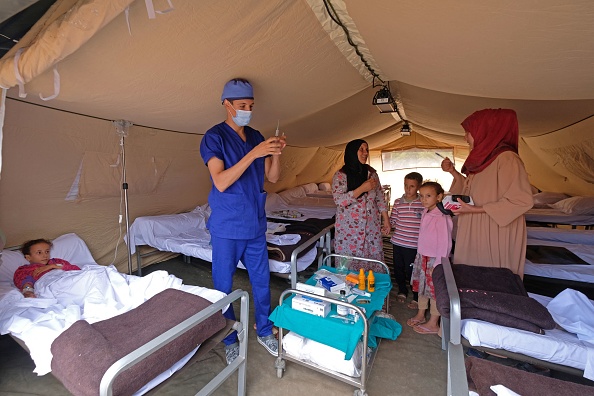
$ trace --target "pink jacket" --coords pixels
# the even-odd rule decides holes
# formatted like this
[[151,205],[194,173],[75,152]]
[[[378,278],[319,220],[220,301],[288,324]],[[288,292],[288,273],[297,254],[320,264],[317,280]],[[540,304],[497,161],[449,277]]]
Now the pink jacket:
[[436,207],[432,210],[428,212],[426,208],[422,215],[421,220],[417,250],[418,254],[429,257],[439,258],[448,257],[452,247],[452,229],[453,225],[451,217],[442,213]]

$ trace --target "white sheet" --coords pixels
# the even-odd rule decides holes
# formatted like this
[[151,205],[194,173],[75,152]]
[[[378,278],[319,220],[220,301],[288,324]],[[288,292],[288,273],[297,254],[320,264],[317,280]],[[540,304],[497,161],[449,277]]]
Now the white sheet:
[[583,282],[594,283],[594,245],[572,244],[565,242],[561,242],[542,240],[529,238],[526,245],[557,246],[564,247],[589,264],[590,265],[578,264],[574,265],[570,264],[557,265],[553,264],[535,264],[526,259],[524,274],[549,278],[569,280]]
[[[178,253],[212,262],[212,248],[210,244],[210,235],[206,227],[207,214],[199,207],[193,212],[172,215],[146,216],[136,218],[130,228],[131,253],[135,253],[136,245],[148,245],[162,251]],[[315,259],[317,252],[314,246],[297,260],[297,271],[302,271],[312,264]],[[291,261],[283,262],[269,259],[269,267],[271,272],[282,273],[291,273]],[[245,269],[243,263],[239,262],[237,267]]]
[[351,359],[345,361],[345,353],[339,350],[312,340],[303,337],[294,332],[288,332],[283,338],[283,347],[289,355],[297,359],[316,364],[322,367],[353,377],[361,377],[362,350],[362,342],[359,342]]
[[36,365],[34,372],[41,376],[51,371],[51,344],[56,337],[78,320],[83,319],[91,323],[106,319],[134,308],[151,297],[167,288],[174,288],[198,295],[212,302],[217,301],[226,294],[214,290],[196,286],[183,285],[181,279],[162,271],[156,271],[144,277],[131,276],[119,273],[114,266],[105,267],[95,264],[83,265],[81,271],[67,271],[54,270],[43,276],[35,285],[35,291],[39,298],[24,298],[17,288],[7,282],[0,283],[0,334],[10,334],[24,341]]
[[[560,329],[547,330],[544,335],[497,325],[479,320],[471,319],[464,319],[462,323],[461,335],[467,339],[471,345],[505,350],[526,355],[542,360],[579,369],[584,371],[588,362],[594,360],[594,345],[579,340],[577,336]],[[544,305],[548,305],[552,298],[532,294],[528,294]],[[586,370],[583,376],[594,381],[594,370]]]
[[594,224],[594,215],[570,215],[556,209],[551,208],[549,209],[534,209],[534,208],[525,213],[525,220],[528,221],[539,222],[553,224],[583,225],[590,225]]
[[290,220],[302,221],[311,218],[329,219],[336,215],[336,206],[333,201],[327,198],[322,198],[304,197],[292,198],[288,203],[277,194],[268,194],[265,207],[268,218],[286,219],[282,217],[274,216],[271,212],[287,210],[296,211],[302,214],[302,217],[292,219]]
[[527,238],[544,241],[563,242],[569,244],[594,245],[594,230],[584,230],[543,227],[527,227]]

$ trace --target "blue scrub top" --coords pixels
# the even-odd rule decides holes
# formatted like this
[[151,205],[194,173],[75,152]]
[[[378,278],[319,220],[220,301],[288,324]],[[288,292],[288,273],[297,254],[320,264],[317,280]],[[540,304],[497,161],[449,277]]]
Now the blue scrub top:
[[[266,229],[265,201],[266,195],[264,188],[265,158],[261,157],[255,160],[237,180],[222,193],[213,184],[208,201],[212,211],[208,221],[207,226],[211,234],[217,237],[231,239],[252,239],[265,233]],[[200,152],[205,165],[213,156],[223,161],[225,169],[229,169],[238,162],[250,151],[265,139],[258,131],[248,126],[244,127],[246,142],[227,124],[223,122],[214,126],[207,131],[201,142]]]

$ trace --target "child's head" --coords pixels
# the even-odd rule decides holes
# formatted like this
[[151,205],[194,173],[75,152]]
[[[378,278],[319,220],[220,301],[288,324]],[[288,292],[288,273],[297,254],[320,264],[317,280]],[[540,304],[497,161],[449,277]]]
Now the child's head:
[[444,196],[444,191],[441,185],[436,182],[429,181],[424,183],[423,183],[419,189],[420,194],[420,198],[423,206],[429,210],[433,210],[439,201],[440,203]]
[[413,199],[417,197],[418,191],[423,181],[421,173],[415,172],[411,172],[405,176],[404,180],[404,184],[405,198],[409,199]]
[[47,264],[50,258],[50,251],[52,244],[49,240],[43,239],[36,239],[25,242],[21,250],[26,260],[30,263],[36,263]]

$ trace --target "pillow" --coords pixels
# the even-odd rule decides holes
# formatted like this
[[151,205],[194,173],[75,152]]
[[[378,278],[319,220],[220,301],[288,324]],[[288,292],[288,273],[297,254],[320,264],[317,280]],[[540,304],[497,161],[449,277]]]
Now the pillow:
[[321,183],[318,185],[318,189],[321,191],[331,191],[331,184],[326,182],[327,183]]
[[566,214],[577,215],[594,215],[594,197],[587,197],[577,196],[565,199],[564,199],[556,203],[548,205],[551,207],[560,210]]
[[305,197],[306,193],[303,187],[302,186],[298,186],[279,192],[278,194],[285,202],[289,202],[290,201],[294,198]]
[[20,251],[2,250],[0,257],[0,282],[10,282],[11,286],[13,283],[14,272],[15,272],[17,268],[23,265],[28,264],[28,262]]
[[565,199],[569,198],[569,195],[563,193],[549,192],[541,192],[533,195],[534,205],[535,208],[548,208],[548,204],[553,204]]
[[306,194],[309,194],[314,193],[318,191],[318,185],[315,183],[307,183],[309,184],[305,184],[302,186]]
[[[74,233],[70,233],[60,236],[52,241],[53,245],[50,254],[52,258],[61,258],[79,266],[91,264],[97,265],[84,241]],[[0,259],[0,281],[13,283],[14,273],[19,266],[29,264],[20,251],[3,250]]]

